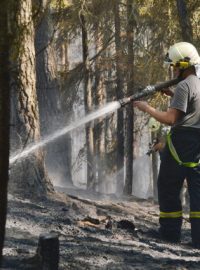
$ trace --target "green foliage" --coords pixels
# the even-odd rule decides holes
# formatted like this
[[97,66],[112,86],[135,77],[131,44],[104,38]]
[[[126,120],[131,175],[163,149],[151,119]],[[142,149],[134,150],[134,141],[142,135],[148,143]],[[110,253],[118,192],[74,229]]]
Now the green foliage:
[[[168,73],[163,64],[164,57],[170,45],[178,41],[182,40],[177,8],[176,1],[164,0],[137,0],[133,2],[132,16],[134,31],[134,42],[133,46],[134,50],[134,79],[135,85],[144,85],[151,84],[168,79]],[[86,20],[86,25],[89,36],[89,50],[94,49],[95,37],[95,31],[98,31],[98,35],[100,47],[103,47],[115,31],[114,26],[114,6],[117,2],[113,0],[78,0],[68,1],[60,0],[63,4],[63,8],[61,13],[57,43],[67,42],[80,36],[81,25],[80,20],[80,14],[83,14]],[[128,68],[127,62],[128,57],[127,46],[127,35],[126,31],[127,25],[127,9],[126,7],[127,1],[121,0],[120,3],[121,43],[121,48],[120,63],[122,72],[126,73]],[[116,55],[114,45],[114,39],[112,39],[93,62],[98,61],[99,70],[102,72],[108,71],[111,75],[114,67],[115,70]],[[194,43],[198,48],[199,40],[199,27],[200,1],[187,1],[188,14],[192,24],[194,39]],[[59,0],[55,0],[51,3],[58,4]],[[112,76],[108,79],[112,80]]]
[[51,8],[56,9],[60,7],[65,8],[70,7],[72,5],[72,1],[70,0],[49,0],[50,2],[50,4]]

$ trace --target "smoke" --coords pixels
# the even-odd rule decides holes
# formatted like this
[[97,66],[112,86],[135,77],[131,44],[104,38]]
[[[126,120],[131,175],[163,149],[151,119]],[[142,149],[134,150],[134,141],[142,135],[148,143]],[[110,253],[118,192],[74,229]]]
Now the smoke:
[[40,148],[56,140],[62,136],[83,125],[102,116],[104,116],[116,110],[121,106],[119,102],[115,101],[109,103],[95,111],[76,121],[62,128],[57,130],[45,137],[40,141],[37,143],[32,144],[28,145],[27,146],[23,151],[17,151],[11,155],[10,159],[10,164],[11,164],[22,159],[26,157]]
[[143,199],[147,199],[153,196],[153,188],[152,177],[151,164],[151,160],[148,155],[145,155],[135,159],[133,162],[133,180],[132,193],[135,197]]
[[[153,186],[152,175],[151,160],[149,156],[145,155],[137,158],[133,161],[133,176],[132,191],[132,195],[137,198],[144,199],[153,198]],[[123,184],[124,182],[124,167],[120,171],[104,174],[102,179],[98,179],[98,172],[94,167],[94,171],[95,179],[94,188],[91,195],[94,197],[96,193],[96,196],[101,194],[110,195],[114,195],[119,198],[122,195],[123,191],[117,192],[117,181],[119,174]],[[87,192],[87,184],[86,161],[82,159],[82,165],[77,168],[74,168],[73,179],[74,188],[73,186],[73,193],[76,189],[76,195],[83,195],[82,191]],[[66,193],[71,192],[72,186],[69,185],[66,180],[63,176],[62,172],[47,170],[54,185],[58,187],[66,188]],[[97,160],[98,163],[98,157]]]

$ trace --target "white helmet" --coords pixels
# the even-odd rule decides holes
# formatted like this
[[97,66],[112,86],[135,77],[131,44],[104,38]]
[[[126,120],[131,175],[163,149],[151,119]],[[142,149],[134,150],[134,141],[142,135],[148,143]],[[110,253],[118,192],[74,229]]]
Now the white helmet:
[[[200,64],[200,57],[196,49],[191,43],[185,42],[184,42],[175,43],[175,44],[169,48],[168,55],[168,61],[175,65],[182,63],[181,68],[186,68],[189,66],[193,65]],[[184,65],[184,63],[187,63],[187,65]]]

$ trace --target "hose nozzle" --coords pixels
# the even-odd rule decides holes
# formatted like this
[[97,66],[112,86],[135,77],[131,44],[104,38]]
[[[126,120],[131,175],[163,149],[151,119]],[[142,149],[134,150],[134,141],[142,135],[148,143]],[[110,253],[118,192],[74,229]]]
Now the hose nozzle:
[[119,102],[121,106],[122,107],[123,107],[127,104],[131,102],[131,98],[130,97],[126,97],[124,98],[119,100]]

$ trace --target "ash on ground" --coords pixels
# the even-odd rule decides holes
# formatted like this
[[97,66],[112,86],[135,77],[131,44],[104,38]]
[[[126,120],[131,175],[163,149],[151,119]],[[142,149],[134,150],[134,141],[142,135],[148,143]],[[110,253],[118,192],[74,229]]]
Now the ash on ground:
[[32,200],[27,200],[9,195],[8,213],[3,265],[1,269],[6,270],[41,270],[36,267],[35,257],[39,236],[44,233],[57,233],[59,237],[60,249],[59,270],[98,269],[118,270],[141,269],[146,269],[150,270],[161,269],[173,270],[200,269],[200,251],[191,247],[190,225],[188,216],[186,212],[183,223],[182,240],[181,244],[170,244],[160,240],[157,236],[156,232],[158,224],[158,216],[159,212],[158,205],[149,200],[138,200],[133,197],[129,197],[121,199],[112,196],[97,194],[90,196],[83,190],[78,196],[76,190],[57,188],[57,193],[46,199],[40,200],[36,199]]

